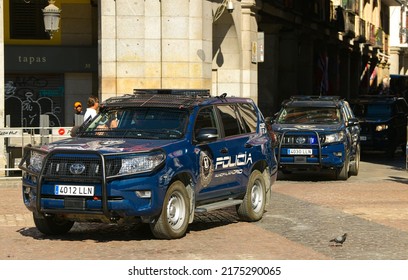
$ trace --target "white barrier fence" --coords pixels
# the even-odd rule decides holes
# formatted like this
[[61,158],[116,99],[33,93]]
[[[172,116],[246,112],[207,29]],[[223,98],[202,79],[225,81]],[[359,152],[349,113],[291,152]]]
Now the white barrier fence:
[[36,146],[49,143],[58,140],[71,137],[70,134],[72,127],[24,127],[20,128],[0,128],[0,135],[4,145],[2,150],[4,157],[5,164],[0,167],[0,177],[7,177],[22,176],[18,166],[22,158],[24,147],[29,144]]

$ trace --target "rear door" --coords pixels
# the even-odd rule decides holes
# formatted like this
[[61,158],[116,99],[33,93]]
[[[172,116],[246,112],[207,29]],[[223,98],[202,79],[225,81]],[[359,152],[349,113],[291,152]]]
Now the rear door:
[[214,106],[210,106],[203,108],[198,112],[194,127],[194,133],[197,133],[201,128],[216,127],[219,135],[217,140],[195,145],[199,150],[199,158],[200,174],[197,186],[198,196],[197,200],[207,200],[244,192],[246,190],[246,186],[249,174],[249,170],[253,163],[252,154],[253,147],[248,144],[251,135],[256,134],[257,115],[252,112],[245,112],[247,118],[253,119],[244,123],[241,119],[237,104],[219,104]]
[[[223,164],[228,166],[228,161],[224,162],[224,158],[229,157],[229,150],[227,146],[227,142],[224,138],[224,133],[219,120],[219,116],[215,107],[213,106],[207,106],[199,110],[195,122],[193,130],[194,133],[193,140],[196,144],[196,159],[199,173],[197,177],[198,180],[196,188],[197,196],[197,201],[200,201],[212,199],[230,195],[229,189],[236,185],[233,181],[234,177],[225,175],[226,168],[222,168]],[[205,142],[197,143],[195,139],[200,130],[206,128],[204,129],[215,128],[218,134],[218,138]]]
[[220,176],[222,176],[231,184],[229,187],[229,191],[236,193],[243,192],[245,191],[250,171],[254,161],[254,152],[258,149],[249,141],[256,135],[257,121],[257,116],[253,109],[249,103],[241,103],[239,104],[227,104],[217,105],[216,107],[221,120],[224,134],[224,139],[227,149],[226,153],[221,157],[216,159],[215,170],[219,171]]

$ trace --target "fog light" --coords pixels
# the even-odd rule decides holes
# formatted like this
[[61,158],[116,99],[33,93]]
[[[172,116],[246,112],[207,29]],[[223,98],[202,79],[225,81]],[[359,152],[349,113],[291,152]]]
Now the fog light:
[[145,190],[139,190],[135,192],[138,197],[141,198],[151,198],[151,191]]

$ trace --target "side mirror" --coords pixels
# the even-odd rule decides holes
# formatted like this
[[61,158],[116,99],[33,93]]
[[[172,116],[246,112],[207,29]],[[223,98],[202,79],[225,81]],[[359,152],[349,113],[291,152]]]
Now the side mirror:
[[214,141],[219,138],[218,132],[216,128],[201,128],[195,138],[198,142],[207,142]]

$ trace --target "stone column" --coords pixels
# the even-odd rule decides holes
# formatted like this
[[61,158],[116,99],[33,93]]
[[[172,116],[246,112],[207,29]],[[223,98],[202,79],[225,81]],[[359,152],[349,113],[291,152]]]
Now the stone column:
[[258,104],[258,79],[257,74],[258,67],[257,62],[252,59],[252,57],[257,51],[257,35],[258,27],[256,19],[256,13],[258,9],[255,0],[241,0],[241,14],[240,25],[237,29],[240,34],[240,39],[242,51],[241,58],[242,58],[241,71],[241,96],[252,98]]
[[389,63],[390,61],[390,71],[389,69],[390,74],[400,74],[400,59],[401,51],[400,47],[390,47],[389,50],[390,58]]
[[209,89],[211,85],[211,44],[212,36],[211,29],[212,23],[210,3],[203,1],[175,0],[121,0],[119,1],[101,1],[100,16],[101,21],[99,38],[100,80],[100,88],[104,99],[113,96],[131,92],[137,88],[200,88]]

